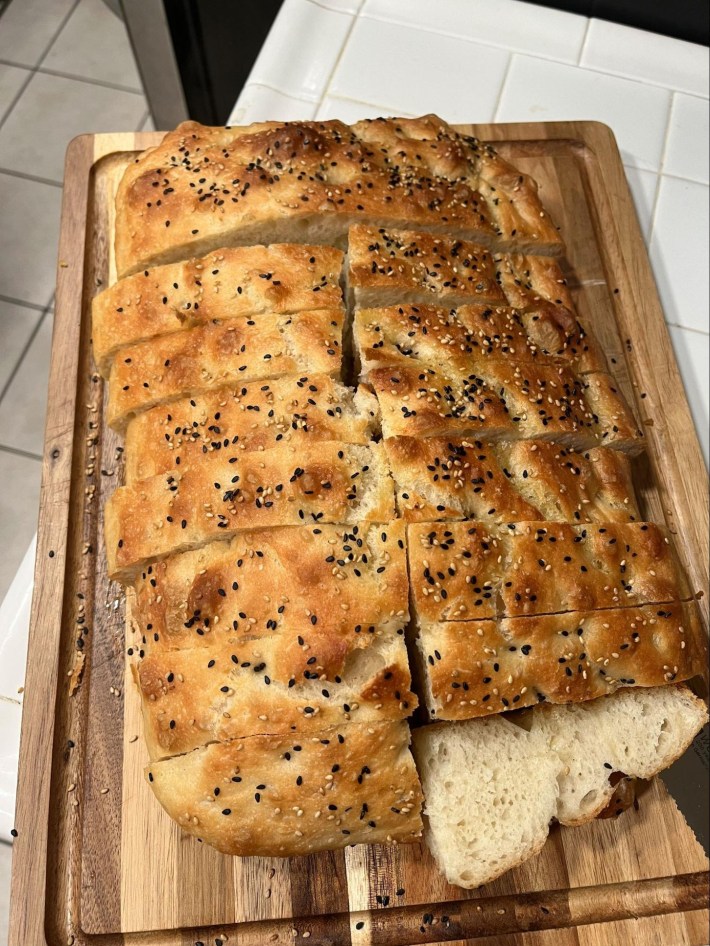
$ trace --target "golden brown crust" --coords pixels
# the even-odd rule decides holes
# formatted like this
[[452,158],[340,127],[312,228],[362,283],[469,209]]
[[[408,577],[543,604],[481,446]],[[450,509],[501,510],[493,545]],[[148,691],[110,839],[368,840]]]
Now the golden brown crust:
[[629,461],[623,454],[603,447],[579,453],[546,441],[530,440],[493,443],[461,438],[426,438],[394,437],[384,442],[395,483],[398,513],[408,521],[434,521],[466,518],[505,523],[523,520],[546,520],[580,522],[626,522],[640,519],[633,488]]
[[385,437],[476,436],[490,440],[539,438],[553,440],[575,449],[584,449],[603,444],[632,453],[641,450],[642,434],[613,379],[605,374],[574,375],[564,367],[497,362],[488,362],[469,374],[455,374],[414,362],[404,366],[375,368],[367,376],[378,398],[382,415],[382,429]]
[[189,121],[166,135],[161,144],[138,157],[124,175],[117,193],[116,256],[119,276],[178,258],[203,254],[214,247],[306,240],[317,243],[341,243],[352,223],[408,225],[481,241],[498,248],[559,252],[562,244],[539,201],[535,184],[473,138],[460,135],[440,119],[430,116],[415,120],[379,120],[350,127],[340,122],[263,123],[245,128],[209,128]]
[[152,764],[146,774],[158,801],[187,834],[199,837],[222,852],[235,855],[293,856],[360,843],[404,842],[417,840],[421,833],[421,789],[409,748],[409,730],[405,722],[364,725],[350,724],[304,736],[258,736],[211,745],[179,757]]
[[127,583],[145,563],[182,551],[192,549],[214,540],[227,539],[239,531],[256,528],[336,522],[353,523],[365,521],[389,522],[394,514],[392,484],[381,445],[364,446],[324,442],[302,450],[287,446],[261,453],[222,453],[203,457],[203,462],[180,473],[160,474],[116,490],[105,505],[105,535],[109,576]]
[[129,484],[135,480],[199,463],[203,455],[235,449],[247,452],[261,451],[287,444],[307,446],[311,442],[329,440],[366,444],[378,426],[378,407],[375,397],[364,388],[353,390],[324,374],[313,374],[244,383],[159,405],[130,419],[125,436],[126,480]]
[[549,304],[566,310],[570,313],[574,313],[574,303],[567,287],[565,278],[556,260],[536,255],[516,254],[498,254],[494,257],[498,280],[509,304],[522,311],[534,311]]
[[[314,626],[306,618],[258,640],[217,638],[208,649],[201,647],[151,653],[137,664],[136,675],[143,701],[144,732],[151,760],[187,752],[207,743],[263,733],[306,733],[351,721],[363,723],[402,719],[414,712],[418,700],[413,693],[402,629],[336,638],[325,624]],[[310,632],[307,643],[304,634],[308,626]]]
[[307,373],[326,373],[337,377],[341,372],[343,315],[342,309],[324,309],[298,313],[291,315],[246,317],[211,323],[182,332],[149,340],[124,348],[114,357],[110,373],[108,419],[111,426],[122,430],[131,417],[154,406],[228,385]]
[[405,524],[401,519],[382,524],[363,523],[350,526],[323,524],[293,528],[262,529],[238,534],[230,542],[216,542],[148,566],[136,584],[131,619],[139,640],[132,647],[143,652],[212,646],[214,640],[260,639],[298,626],[305,643],[311,645],[311,636],[326,631],[334,640],[368,636],[385,628],[395,632],[408,621],[408,584],[405,545]]
[[94,357],[102,373],[107,375],[113,355],[121,348],[150,338],[183,331],[205,322],[259,314],[284,314],[313,309],[337,308],[343,303],[339,282],[344,254],[333,247],[286,244],[219,249],[205,257],[153,268],[123,279],[95,297],[92,303],[92,337]]
[[586,701],[628,686],[653,686],[690,679],[700,668],[696,646],[699,630],[696,605],[692,602],[477,621],[453,621],[421,625],[419,644],[427,670],[429,712],[438,719],[460,719],[482,716],[543,702],[561,703]]
[[371,370],[383,366],[431,365],[457,376],[468,375],[480,368],[485,371],[487,363],[505,362],[511,365],[566,365],[579,374],[606,370],[605,359],[579,322],[565,309],[556,305],[526,313],[508,307],[479,304],[450,309],[431,305],[402,305],[355,311],[353,334],[364,381]]
[[665,530],[652,523],[585,525],[543,522],[520,522],[497,526],[468,521],[439,525],[424,523],[409,525],[409,571],[413,600],[419,620],[425,623],[620,608],[686,600],[692,597]]
[[410,302],[451,305],[480,301],[491,304],[506,304],[506,299],[498,283],[493,254],[483,246],[448,236],[417,231],[388,229],[361,225],[350,228],[348,236],[348,285],[356,304],[362,307],[396,305]]

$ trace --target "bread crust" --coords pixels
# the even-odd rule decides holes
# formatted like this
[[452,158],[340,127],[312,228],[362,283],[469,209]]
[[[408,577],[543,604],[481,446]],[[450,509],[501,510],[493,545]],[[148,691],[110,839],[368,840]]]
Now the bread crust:
[[348,234],[348,286],[358,306],[378,306],[411,302],[451,305],[480,301],[491,304],[506,304],[506,298],[498,283],[494,255],[484,246],[445,235],[417,231],[360,225],[351,227]]
[[181,473],[160,474],[116,490],[106,503],[104,525],[109,577],[129,584],[149,562],[217,540],[225,540],[240,531],[266,527],[328,523],[389,522],[394,516],[393,487],[381,445],[361,446],[328,441],[316,445],[307,451],[288,446],[257,454],[239,453],[204,457],[202,463]]
[[379,410],[375,397],[363,387],[354,391],[327,375],[313,374],[244,383],[169,402],[141,413],[129,420],[125,437],[125,467],[127,483],[161,473],[200,463],[204,455],[235,449],[245,452],[262,451],[288,444],[305,447],[315,441],[334,440],[358,444],[368,444],[379,425]]
[[510,523],[498,525],[466,521],[443,524],[416,523],[409,526],[408,559],[413,602],[419,622],[425,623],[612,609],[689,600],[692,596],[665,529],[651,523],[584,525],[544,522]]
[[562,243],[540,202],[534,182],[501,159],[491,147],[456,132],[435,115],[414,120],[396,119],[361,122],[351,127],[339,122],[261,123],[243,128],[210,128],[188,121],[166,135],[161,144],[143,153],[127,169],[117,192],[116,255],[119,276],[182,257],[200,255],[216,247],[292,241],[297,238],[319,243],[342,243],[351,224],[407,225],[479,240],[502,250],[514,249],[559,253]]
[[581,453],[547,441],[527,440],[494,443],[458,437],[425,438],[395,437],[384,442],[395,483],[398,513],[407,521],[437,521],[469,518],[491,523],[542,520],[581,522],[631,521],[640,519],[634,492],[629,461],[623,454],[605,447],[594,448]]
[[657,686],[689,679],[701,670],[695,645],[700,631],[695,603],[677,602],[668,604],[475,621],[452,621],[420,625],[419,644],[428,672],[429,712],[438,719],[466,719],[519,708],[545,701],[553,703],[584,702],[629,686]]
[[566,366],[580,375],[606,370],[605,359],[580,322],[567,310],[559,306],[546,305],[531,312],[523,312],[509,307],[478,304],[449,309],[438,306],[402,304],[380,308],[361,309],[355,313],[353,333],[363,381],[373,369],[386,366],[394,367],[423,364],[441,368],[454,376],[466,376],[480,368],[485,372],[488,363]]
[[563,367],[496,362],[482,365],[473,372],[456,374],[422,364],[375,368],[367,377],[379,401],[384,437],[406,436],[413,437],[449,436],[478,437],[490,440],[534,438],[552,440],[577,450],[606,445],[632,454],[642,450],[642,433],[613,379],[605,374],[590,374],[578,377]]
[[147,567],[136,584],[131,617],[141,653],[199,647],[211,648],[216,641],[258,640],[297,626],[306,645],[311,645],[311,636],[327,632],[334,640],[369,636],[387,629],[394,633],[406,625],[409,615],[405,522],[396,519],[385,524],[361,523],[350,526],[322,524],[292,528],[267,528],[240,533],[228,542],[213,542],[199,549],[172,556]]
[[207,256],[148,269],[119,281],[92,300],[92,341],[95,360],[104,376],[108,376],[112,359],[119,349],[152,338],[186,330],[209,321],[264,314],[283,314],[314,309],[337,308],[343,304],[339,282],[343,259],[342,252],[333,247],[291,244],[216,249]]
[[276,633],[254,640],[248,638],[232,641],[225,637],[213,640],[212,647],[152,652],[137,664],[136,674],[142,698],[144,733],[151,760],[184,753],[207,743],[263,733],[305,733],[351,721],[371,724],[379,721],[403,719],[412,713],[419,702],[411,690],[411,680],[402,629],[335,637],[325,624],[313,627],[307,617],[287,624]]
[[421,789],[409,748],[409,730],[405,722],[369,725],[349,724],[307,735],[260,735],[216,744],[149,766],[146,776],[160,804],[186,833],[200,838],[223,853],[232,855],[289,857],[361,843],[413,842],[421,836]]
[[116,430],[123,430],[131,417],[154,406],[233,384],[258,380],[268,380],[288,375],[323,373],[339,378],[341,370],[344,313],[342,309],[324,309],[285,315],[236,318],[195,327],[187,331],[151,339],[122,349],[114,356],[110,372],[108,421]]

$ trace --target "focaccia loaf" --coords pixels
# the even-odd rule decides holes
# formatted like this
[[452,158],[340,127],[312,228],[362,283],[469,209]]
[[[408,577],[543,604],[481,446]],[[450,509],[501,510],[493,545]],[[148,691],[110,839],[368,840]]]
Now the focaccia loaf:
[[640,519],[633,486],[629,461],[621,452],[601,447],[578,453],[552,442],[533,440],[491,442],[455,437],[426,438],[394,437],[383,442],[395,483],[398,514],[410,521],[431,521],[467,518],[500,523],[539,519],[575,522],[622,522]]
[[360,725],[352,724],[301,735],[257,735],[215,744],[150,765],[146,775],[159,802],[186,833],[198,837],[224,853],[236,855],[293,856],[360,843],[392,843],[418,840],[421,833],[421,789],[409,747],[409,729],[404,721]]
[[187,330],[205,322],[268,313],[283,314],[316,309],[339,308],[342,298],[339,283],[343,254],[333,247],[291,244],[218,249],[205,257],[148,269],[119,281],[95,297],[92,303],[92,340],[95,360],[106,377],[113,357],[122,348],[147,339]]
[[[234,855],[292,856],[354,844],[412,842],[420,836],[422,791],[409,747],[407,719],[422,702],[422,719],[451,720],[419,729],[416,751],[428,794],[430,845],[450,880],[472,887],[540,848],[552,816],[571,824],[598,813],[610,796],[605,767],[630,757],[630,774],[653,774],[684,747],[701,714],[676,683],[694,675],[707,655],[692,594],[663,529],[642,520],[627,455],[642,450],[643,437],[589,324],[575,311],[572,266],[552,259],[564,246],[538,197],[536,184],[485,144],[427,116],[358,122],[274,122],[229,129],[185,123],[129,165],[116,195],[116,283],[95,297],[92,316],[95,360],[108,383],[108,420],[125,438],[125,479],[103,509],[108,574],[130,586],[127,652],[141,698],[150,787],[184,832]],[[600,749],[593,734],[627,722],[634,734]],[[476,831],[503,837],[495,860],[486,855],[487,838],[473,842],[468,809],[475,811]],[[527,825],[517,807],[538,808],[542,825]],[[515,728],[500,714],[526,709]]]
[[295,526],[325,523],[389,522],[394,516],[392,483],[381,444],[362,446],[329,441],[317,444],[308,451],[285,447],[259,453],[222,453],[203,458],[203,462],[180,473],[160,474],[117,489],[106,503],[104,524],[110,577],[128,582],[137,576],[144,565],[168,555],[198,547],[210,541],[225,539],[239,531],[278,526]]
[[354,390],[325,374],[287,376],[266,381],[247,382],[172,401],[145,411],[129,420],[125,435],[126,479],[128,483],[157,474],[200,463],[204,455],[237,450],[247,452],[262,451],[288,444],[306,447],[311,442],[328,440],[367,445],[379,428],[379,409],[375,398],[364,386]]
[[557,253],[562,241],[538,199],[536,183],[505,162],[491,147],[458,133],[435,115],[422,118],[363,121],[351,127],[338,121],[320,122],[263,123],[241,128],[210,128],[188,121],[166,135],[161,144],[143,153],[127,170],[118,189],[116,205],[116,255],[119,277],[155,264],[203,254],[217,247],[282,242],[343,243],[352,223],[411,226],[477,240],[499,249]]

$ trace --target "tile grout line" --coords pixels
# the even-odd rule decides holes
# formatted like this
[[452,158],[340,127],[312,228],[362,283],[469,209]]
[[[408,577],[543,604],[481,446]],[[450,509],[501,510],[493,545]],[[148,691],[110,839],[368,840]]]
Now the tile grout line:
[[42,305],[2,294],[0,294],[0,301],[24,307],[43,314],[49,307],[51,310],[51,303]]
[[351,15],[351,22],[346,34],[341,45],[340,50],[322,90],[320,96],[316,109],[316,113],[321,106],[324,98],[328,95],[333,80],[340,65],[356,24],[360,18],[362,6],[362,1],[355,15]]
[[41,55],[38,61],[34,67],[35,71],[39,69],[51,49],[79,5],[80,0],[74,0],[74,3],[62,21],[57,31]]
[[592,18],[588,17],[581,46],[580,49],[576,65],[581,68],[586,68],[582,66],[582,61],[586,48],[591,27]]
[[650,260],[650,253],[653,236],[655,230],[658,211],[660,200],[660,194],[663,175],[663,170],[667,153],[673,111],[676,93],[670,90],[671,98],[667,119],[662,151],[660,158],[653,204],[648,234],[648,251]]
[[[255,87],[259,87],[302,103],[311,105],[320,103],[320,99],[306,99],[299,95],[294,94],[290,92],[284,92],[283,90],[262,81],[248,81],[244,86],[239,97],[240,99],[242,92],[248,88]],[[239,98],[234,106],[238,106]]]
[[20,368],[49,311],[50,307],[46,306],[30,335],[21,352],[7,380],[0,391],[0,406],[3,400],[16,376],[18,375]]
[[690,327],[677,322],[675,322],[664,319],[667,326],[671,326],[686,331],[691,332],[709,338],[710,336],[710,328],[707,330]]
[[30,451],[25,450],[13,446],[0,443],[0,453],[5,453],[37,461],[41,463],[43,460],[43,456],[34,453]]
[[34,67],[29,67],[29,76],[23,84],[21,88],[0,120],[0,129],[1,129],[15,108],[35,74],[39,66],[48,53],[51,47],[61,32],[81,0],[75,0],[71,8],[64,17],[49,44],[41,55],[37,63]]
[[497,122],[498,113],[502,103],[503,94],[512,68],[513,60],[516,54],[511,52],[508,59],[500,85],[496,99],[491,122]]
[[0,175],[5,175],[56,187],[60,189],[63,188],[63,183],[61,182],[50,179],[7,168],[0,167]]
[[94,85],[126,93],[145,97],[143,90],[141,90],[99,79],[85,77],[66,72],[45,67],[37,67],[34,71],[42,75],[46,75],[52,77],[57,77],[80,82],[90,85]]

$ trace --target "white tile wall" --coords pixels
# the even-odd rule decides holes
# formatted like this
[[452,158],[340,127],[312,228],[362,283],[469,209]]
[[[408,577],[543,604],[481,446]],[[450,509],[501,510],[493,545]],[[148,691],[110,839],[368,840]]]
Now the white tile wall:
[[577,63],[580,54],[588,22],[586,18],[515,0],[408,0],[402,3],[389,0],[365,0],[361,15],[417,27],[431,33],[440,33],[500,47],[508,51],[524,52],[564,62]]
[[664,172],[708,184],[709,159],[709,143],[710,137],[708,100],[675,92],[673,99],[664,164]]
[[709,190],[707,185],[663,175],[661,179],[650,249],[651,261],[665,311],[667,321],[706,333],[710,330],[708,280],[709,242],[708,238]]
[[231,114],[229,123],[235,125],[256,121],[309,120],[314,118],[318,105],[314,102],[295,97],[266,86],[250,83],[240,97],[239,102]]
[[708,53],[705,47],[593,18],[590,23],[580,63],[584,67],[606,73],[621,75],[649,84],[706,96],[708,92]]
[[496,117],[498,121],[596,120],[608,124],[615,133],[625,163],[654,171],[660,168],[672,94],[668,90],[610,75],[605,75],[565,64],[548,62],[537,58],[515,55],[502,95]]
[[355,24],[332,80],[329,91],[336,95],[381,106],[387,112],[436,112],[449,121],[470,121],[472,116],[492,114],[509,59],[509,53],[505,50],[445,35],[437,35],[434,41],[431,32],[403,25],[360,17]]
[[625,170],[641,229],[647,244],[651,233],[655,203],[658,187],[658,174],[632,167],[626,166]]
[[321,99],[353,23],[353,16],[319,6],[306,0],[285,0],[280,14],[274,23],[263,48],[252,69],[250,80],[260,85],[268,86],[295,97],[317,102]]

